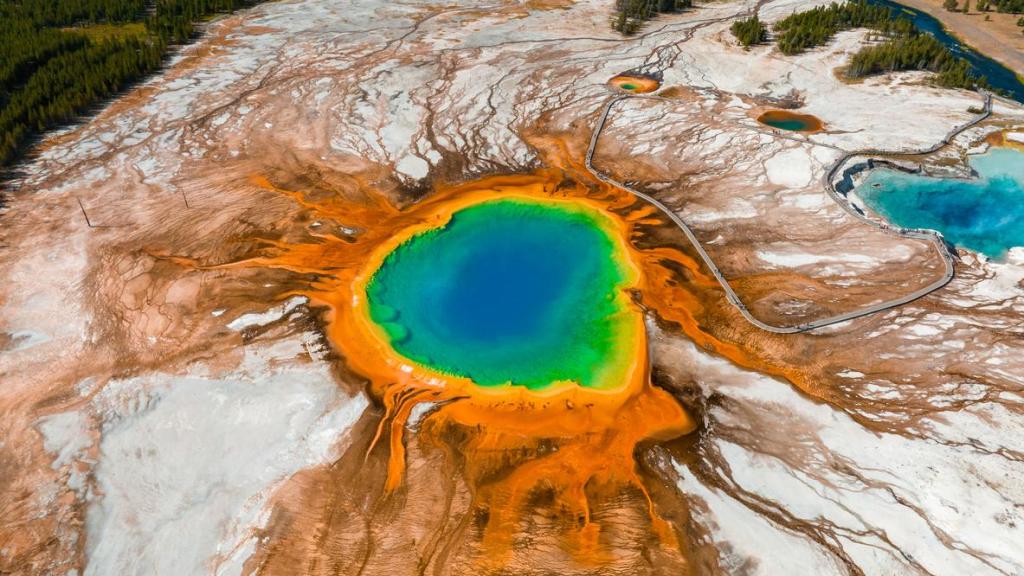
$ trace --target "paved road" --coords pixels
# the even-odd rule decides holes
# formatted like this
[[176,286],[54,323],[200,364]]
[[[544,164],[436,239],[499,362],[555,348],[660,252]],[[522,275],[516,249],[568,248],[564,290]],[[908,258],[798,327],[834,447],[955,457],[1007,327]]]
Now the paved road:
[[933,230],[905,229],[888,226],[868,218],[851,206],[847,199],[834,188],[834,178],[849,160],[858,156],[887,155],[925,155],[936,151],[947,145],[958,135],[989,117],[992,109],[992,96],[984,92],[984,110],[969,122],[950,131],[942,141],[925,150],[905,152],[894,151],[867,150],[847,152],[837,160],[825,174],[823,183],[828,194],[851,215],[881,230],[894,235],[931,241],[944,262],[945,268],[943,276],[927,286],[901,297],[865,307],[857,310],[792,326],[778,326],[766,323],[755,317],[746,307],[692,231],[680,216],[654,197],[613,179],[593,167],[593,157],[602,131],[615,104],[629,98],[645,98],[640,95],[625,95],[612,98],[605,106],[594,129],[585,160],[586,169],[596,178],[624,190],[656,207],[670,219],[686,236],[726,293],[727,298],[748,322],[765,331],[781,334],[799,333],[837,324],[897,307],[909,303],[945,286],[954,277],[954,265],[953,258],[941,234]]

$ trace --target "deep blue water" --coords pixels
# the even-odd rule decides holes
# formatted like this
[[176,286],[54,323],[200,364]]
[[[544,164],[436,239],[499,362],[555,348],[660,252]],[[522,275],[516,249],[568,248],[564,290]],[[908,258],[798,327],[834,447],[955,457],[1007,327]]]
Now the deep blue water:
[[614,353],[622,325],[621,303],[615,298],[625,277],[613,240],[597,222],[598,215],[567,205],[500,200],[475,205],[456,212],[446,227],[416,236],[389,254],[367,288],[371,318],[386,330],[395,349],[408,358],[446,373],[467,376],[481,386],[510,382],[539,388],[559,380],[572,380],[587,386],[595,382],[596,374]]
[[969,62],[977,74],[987,77],[989,84],[997,91],[1020,102],[1024,102],[1024,84],[1015,72],[998,62],[966,46],[947,31],[939,20],[927,14],[890,0],[866,0],[869,4],[885,6],[899,12],[900,16],[912,20],[917,28],[932,35],[950,49],[954,54],[963,58]]
[[[430,282],[424,294],[433,315],[444,318],[444,328],[455,341],[492,344],[523,339],[539,333],[559,307],[560,302],[595,272],[600,244],[593,241],[601,233],[584,223],[565,223],[556,218],[547,219],[535,216],[519,220],[508,218],[498,219],[477,230],[479,234],[446,275],[434,276],[445,281]],[[463,230],[463,216],[456,215],[452,228],[453,236]]]
[[873,170],[857,189],[857,193],[869,207],[899,226],[911,228],[926,228],[938,230],[953,244],[971,249],[995,258],[1002,257],[1010,247],[1024,246],[1024,151],[998,148],[971,160],[971,165],[979,174],[979,179],[970,181],[927,177],[886,169]]

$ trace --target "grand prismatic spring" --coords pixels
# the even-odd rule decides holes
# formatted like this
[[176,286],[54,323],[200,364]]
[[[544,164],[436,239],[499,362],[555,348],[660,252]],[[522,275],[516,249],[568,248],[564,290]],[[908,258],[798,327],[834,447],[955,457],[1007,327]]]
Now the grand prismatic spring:
[[383,327],[392,346],[401,354],[445,374],[464,377],[481,386],[516,385],[539,391],[563,383],[603,390],[622,388],[629,380],[638,343],[643,341],[642,316],[625,291],[637,273],[606,217],[573,201],[543,203],[528,198],[491,201],[459,210],[442,227],[414,234],[387,256],[366,287],[371,318]]
[[[599,565],[616,560],[608,551],[608,539],[617,537],[595,519],[627,494],[640,529],[653,539],[650,552],[664,558],[667,565],[680,566],[685,539],[664,515],[676,513],[658,506],[633,455],[640,443],[672,440],[693,431],[695,424],[682,405],[651,382],[643,311],[633,299],[652,277],[660,282],[666,273],[660,263],[675,258],[685,266],[694,263],[682,254],[662,249],[639,250],[629,241],[639,226],[658,224],[648,209],[607,188],[597,195],[553,170],[535,174],[490,178],[437,189],[428,201],[398,211],[385,205],[302,201],[323,218],[358,215],[365,231],[354,243],[325,236],[320,242],[296,244],[271,243],[273,255],[241,261],[231,267],[267,266],[320,275],[324,279],[302,294],[333,309],[326,332],[356,372],[368,376],[387,413],[365,448],[366,458],[386,458],[386,478],[379,483],[392,506],[409,490],[405,431],[418,406],[430,409],[418,418],[416,446],[433,445],[464,465],[480,532],[479,555],[470,565],[482,570],[493,569],[524,553],[520,543],[539,494],[547,494],[550,517],[535,537],[555,537],[572,562]],[[258,185],[295,199],[305,197],[256,178]],[[273,555],[267,562],[288,562],[289,556]],[[660,290],[651,290],[653,304]]]
[[[139,13],[137,0],[0,2],[0,58],[15,70],[0,80],[0,154],[22,135],[28,147],[4,177],[0,210],[0,575],[423,576],[1002,576],[1024,574],[1024,251],[1020,216],[1024,112],[1003,72],[925,18],[929,0],[908,16],[942,41],[891,46],[884,14],[869,15],[876,29],[848,28],[866,7],[832,7],[830,0],[727,0],[689,3],[538,0],[483,3],[361,0],[162,1]],[[967,67],[849,75],[855,55],[866,49],[882,54],[917,45],[969,56]],[[82,122],[30,141],[50,116],[97,86],[128,86]],[[1021,33],[1006,13],[979,14],[938,15],[969,32]],[[133,84],[117,81],[142,50],[160,67]],[[194,22],[190,9],[245,8]],[[994,71],[986,92],[964,74]],[[957,63],[909,58],[899,68]],[[109,50],[93,76],[73,76]],[[847,16],[799,18],[812,7]],[[786,36],[778,22],[802,21]]]

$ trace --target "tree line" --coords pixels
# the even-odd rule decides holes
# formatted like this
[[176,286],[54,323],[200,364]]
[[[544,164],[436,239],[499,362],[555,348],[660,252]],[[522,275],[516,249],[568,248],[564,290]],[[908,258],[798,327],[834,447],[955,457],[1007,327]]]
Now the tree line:
[[954,88],[972,88],[985,84],[984,80],[977,77],[968,62],[961,58],[954,56],[939,40],[928,34],[914,34],[895,38],[882,44],[864,47],[853,56],[846,71],[848,76],[858,78],[880,73],[909,70],[924,70],[937,73],[935,80],[938,85]]
[[133,21],[140,17],[147,7],[145,0],[1,0],[0,4],[0,17],[5,23],[16,21],[22,24],[30,24],[37,27],[53,27],[68,26],[81,22],[99,22],[124,23]]
[[[875,31],[874,37],[882,42],[863,47],[851,57],[844,74],[851,78],[861,78],[871,75],[895,71],[922,70],[936,72],[935,82],[943,87],[966,88],[987,87],[986,79],[976,74],[968,62],[954,54],[936,38],[917,29],[913,22],[886,7],[870,5],[863,0],[857,2],[835,3],[792,14],[776,23],[773,28],[780,51],[788,55],[799,54],[811,48],[827,44],[838,32],[856,28],[867,28]],[[746,47],[765,41],[768,31],[756,17],[733,23],[732,32],[740,44]]]
[[636,33],[644,24],[648,20],[661,13],[670,13],[692,7],[692,0],[616,0],[614,13],[611,19],[612,28],[622,34],[629,35]]
[[1013,13],[1024,13],[1024,0],[990,0],[991,4],[995,6],[996,10],[1000,12]]
[[809,49],[827,44],[838,32],[858,28],[869,28],[887,32],[900,33],[895,28],[903,28],[904,33],[913,24],[905,19],[894,19],[891,10],[884,6],[871,5],[862,0],[857,2],[836,3],[793,14],[777,22],[773,28],[777,36],[777,41],[780,51],[788,55],[799,54]]
[[256,4],[259,0],[156,0],[154,12],[145,21],[148,30],[160,38],[162,42],[180,43],[186,41],[193,36],[195,23],[213,14],[233,12],[238,9],[248,7]]
[[[171,46],[187,41],[195,32],[195,23],[212,15],[256,4],[260,0],[0,0],[0,165],[9,165],[20,157],[29,145],[45,131],[71,122],[104,100],[159,68]],[[129,34],[90,35],[85,31],[93,25],[134,26]]]

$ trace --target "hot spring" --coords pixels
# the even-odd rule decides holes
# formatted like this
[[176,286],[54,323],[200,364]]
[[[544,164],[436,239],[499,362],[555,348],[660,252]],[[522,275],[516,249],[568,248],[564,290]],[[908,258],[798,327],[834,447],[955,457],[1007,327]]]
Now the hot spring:
[[418,231],[387,254],[367,285],[366,292],[371,320],[382,329],[392,348],[403,357],[442,374],[465,377],[481,387],[512,384],[538,390],[555,383],[572,382],[581,387],[601,389],[622,385],[622,376],[634,360],[635,343],[643,336],[639,313],[624,291],[635,273],[608,217],[595,209],[578,202],[518,197],[490,200],[458,209],[444,225]]

